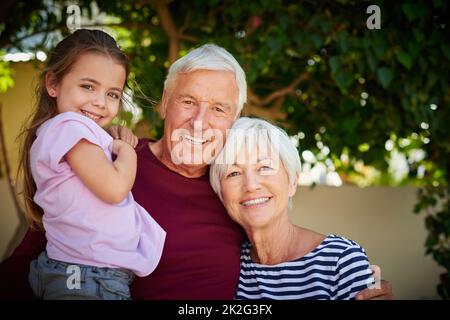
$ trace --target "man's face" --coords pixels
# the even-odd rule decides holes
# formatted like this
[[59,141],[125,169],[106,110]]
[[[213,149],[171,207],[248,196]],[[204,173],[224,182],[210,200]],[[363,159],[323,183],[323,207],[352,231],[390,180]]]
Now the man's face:
[[178,165],[182,164],[190,166],[203,166],[211,162],[212,158],[216,156],[222,147],[226,137],[226,130],[231,127],[236,115],[238,96],[238,87],[233,73],[228,71],[199,70],[192,72],[178,75],[163,94],[161,114],[165,120],[164,137],[165,144],[171,152],[172,162]]

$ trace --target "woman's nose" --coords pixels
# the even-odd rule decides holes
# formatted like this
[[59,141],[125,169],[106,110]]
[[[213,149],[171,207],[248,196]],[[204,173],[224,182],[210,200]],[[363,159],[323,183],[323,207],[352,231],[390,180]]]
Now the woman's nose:
[[245,176],[245,187],[247,191],[251,192],[260,189],[260,182],[258,177],[259,176],[253,173],[246,173]]

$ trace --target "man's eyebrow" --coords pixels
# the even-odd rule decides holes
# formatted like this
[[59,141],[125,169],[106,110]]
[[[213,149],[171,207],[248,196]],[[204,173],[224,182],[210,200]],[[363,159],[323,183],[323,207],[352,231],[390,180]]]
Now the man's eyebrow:
[[191,99],[196,100],[192,95],[186,94],[178,94],[180,95],[176,96],[176,99],[186,98],[190,98]]
[[[79,80],[91,82],[97,85],[101,85],[99,84],[101,83],[96,80],[92,78],[82,78]],[[110,89],[120,92],[122,92],[122,89],[117,87],[114,87]]]

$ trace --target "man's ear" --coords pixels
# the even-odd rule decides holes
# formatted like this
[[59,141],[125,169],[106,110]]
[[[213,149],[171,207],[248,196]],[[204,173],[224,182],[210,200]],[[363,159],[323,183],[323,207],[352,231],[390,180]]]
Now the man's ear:
[[47,92],[50,97],[57,97],[57,86],[56,82],[52,73],[48,72],[45,76],[45,84]]
[[167,112],[168,94],[166,90],[165,91],[164,89],[163,94],[160,107],[160,115],[162,119],[165,119]]
[[293,197],[295,194],[297,190],[299,177],[297,176],[294,183],[292,184],[290,184],[289,189],[289,197]]

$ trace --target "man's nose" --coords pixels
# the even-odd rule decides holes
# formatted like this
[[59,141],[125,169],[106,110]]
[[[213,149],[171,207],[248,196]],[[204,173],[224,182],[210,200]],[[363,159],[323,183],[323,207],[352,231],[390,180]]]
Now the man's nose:
[[207,103],[201,102],[200,102],[192,118],[192,126],[194,126],[194,123],[201,123],[203,127],[203,130],[208,124],[208,107]]

